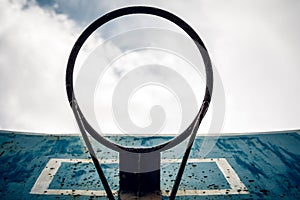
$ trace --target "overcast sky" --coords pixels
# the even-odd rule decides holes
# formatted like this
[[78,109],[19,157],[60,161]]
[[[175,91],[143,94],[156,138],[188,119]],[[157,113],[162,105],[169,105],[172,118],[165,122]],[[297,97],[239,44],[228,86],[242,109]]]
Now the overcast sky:
[[[222,123],[221,132],[230,133],[296,129],[300,129],[300,58],[299,54],[300,50],[300,1],[292,0],[240,1],[242,0],[220,1],[161,1],[139,1],[139,5],[150,5],[168,10],[183,19],[194,28],[204,41],[224,88],[225,100],[225,119]],[[78,132],[76,123],[70,109],[65,92],[65,72],[67,60],[72,46],[85,27],[98,17],[112,10],[131,5],[137,5],[135,1],[89,1],[79,0],[69,1],[65,0],[15,1],[4,0],[0,2],[0,87],[1,91],[0,100],[0,129],[19,130],[52,133],[71,133]],[[91,40],[95,42],[104,41],[117,31],[125,31],[132,26],[132,20],[125,20],[113,27],[106,27]],[[141,20],[138,24],[146,23]],[[115,48],[112,44],[111,49]]]

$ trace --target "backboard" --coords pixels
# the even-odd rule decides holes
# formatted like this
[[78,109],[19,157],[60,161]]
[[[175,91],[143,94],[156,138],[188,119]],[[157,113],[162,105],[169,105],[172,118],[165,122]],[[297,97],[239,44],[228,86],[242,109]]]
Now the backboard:
[[[215,145],[205,157],[200,157],[199,150],[205,137],[197,136],[177,194],[177,199],[260,199],[269,198],[296,199],[300,198],[299,184],[300,180],[300,136],[298,131],[286,131],[284,132],[254,133],[248,134],[228,135],[219,137],[209,136],[211,140],[216,140]],[[106,194],[88,153],[78,135],[51,135],[27,133],[20,133],[5,131],[1,131],[0,136],[1,149],[0,154],[1,171],[0,186],[1,199],[94,199],[106,199]],[[182,145],[169,150],[162,154],[161,171],[161,187],[163,199],[167,199],[174,181],[180,161],[177,154],[184,149]],[[104,172],[116,197],[119,185],[118,164],[118,153],[102,146],[97,148],[97,153],[101,161]],[[131,142],[137,142],[129,136],[121,136],[113,135],[109,136]],[[169,139],[167,135],[161,135],[155,139],[164,141]],[[138,142],[145,142],[142,137]]]

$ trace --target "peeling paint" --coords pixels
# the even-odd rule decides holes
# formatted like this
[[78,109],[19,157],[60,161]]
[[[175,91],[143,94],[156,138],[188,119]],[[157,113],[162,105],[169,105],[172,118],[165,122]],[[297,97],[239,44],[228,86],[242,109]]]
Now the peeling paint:
[[[300,199],[300,135],[295,132],[288,133],[245,135],[220,137],[216,145],[206,157],[211,158],[225,158],[244,184],[246,188],[237,189],[238,192],[248,192],[248,194],[231,194],[228,180],[232,177],[224,177],[223,173],[230,172],[229,167],[222,172],[215,162],[198,163],[190,162],[187,166],[179,190],[183,192],[177,199],[196,199],[200,198],[219,199]],[[54,136],[18,134],[3,131],[0,135],[0,191],[1,199],[105,199],[94,192],[85,197],[77,191],[90,189],[101,190],[102,185],[91,163],[85,163],[81,161],[63,164],[55,174],[55,168],[50,166],[48,176],[54,179],[49,188],[60,188],[63,192],[58,195],[49,195],[49,191],[39,195],[30,193],[31,189],[51,158],[72,159],[90,159],[79,137],[75,136]],[[162,163],[161,174],[162,174],[161,187],[165,198],[170,193],[172,182],[175,178],[179,162]],[[118,171],[117,164],[104,163],[103,168],[115,193],[118,188]],[[106,148],[98,147],[99,159],[108,159],[117,161],[118,154]],[[210,195],[203,193],[190,196],[189,192],[197,190],[214,190],[218,191],[224,189],[228,191],[226,195]],[[199,151],[203,138],[197,137],[191,153],[190,159],[199,159]],[[172,159],[177,158],[178,149],[173,149],[162,154],[162,159]],[[164,136],[155,139],[163,141],[170,139]],[[72,188],[70,192],[62,190]]]

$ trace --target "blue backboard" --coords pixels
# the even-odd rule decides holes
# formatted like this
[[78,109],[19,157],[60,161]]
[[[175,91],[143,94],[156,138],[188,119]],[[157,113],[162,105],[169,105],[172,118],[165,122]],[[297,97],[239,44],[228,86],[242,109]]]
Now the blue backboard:
[[[217,142],[205,157],[201,157],[199,151],[204,138],[199,135],[196,139],[177,194],[177,199],[300,199],[300,193],[299,185],[300,181],[300,134],[296,131],[273,133],[257,133],[216,137],[208,136]],[[2,131],[0,135],[1,150],[0,154],[1,168],[0,187],[1,199],[88,199],[92,198],[101,199],[106,199],[106,194],[88,153],[79,136],[34,134],[30,133],[21,133]],[[177,173],[180,160],[178,153],[183,147],[178,147],[162,154],[161,169],[161,187],[163,198],[167,199]],[[98,147],[97,152],[101,161],[104,172],[116,197],[119,186],[118,165],[118,154],[104,147]],[[165,141],[170,136],[157,136],[157,140]],[[123,140],[134,140],[128,136],[109,136],[113,137],[124,137]]]

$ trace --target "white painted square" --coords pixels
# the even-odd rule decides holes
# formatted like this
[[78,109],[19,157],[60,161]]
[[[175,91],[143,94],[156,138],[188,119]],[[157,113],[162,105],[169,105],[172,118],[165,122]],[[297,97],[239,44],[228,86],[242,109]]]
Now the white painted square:
[[[84,190],[62,189],[49,189],[49,185],[50,185],[53,179],[59,168],[63,162],[72,163],[82,162],[83,163],[92,163],[92,159],[58,159],[54,158],[50,159],[46,166],[41,173],[31,190],[30,194],[60,195],[76,195],[99,196],[106,196],[105,190]],[[177,196],[187,196],[210,195],[216,195],[239,194],[248,194],[249,192],[236,173],[230,165],[225,158],[206,158],[204,159],[189,159],[188,162],[190,163],[211,162],[215,162],[229,184],[231,188],[227,189],[205,190],[178,190]],[[101,164],[117,164],[119,160],[113,159],[107,159],[103,160],[99,160]],[[180,163],[182,159],[162,159],[162,163]],[[167,196],[169,195],[169,192],[162,191],[162,195]],[[112,190],[113,194],[117,195],[117,190]]]

